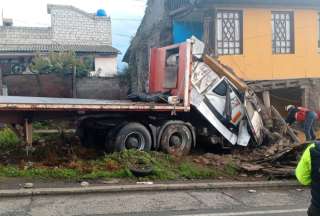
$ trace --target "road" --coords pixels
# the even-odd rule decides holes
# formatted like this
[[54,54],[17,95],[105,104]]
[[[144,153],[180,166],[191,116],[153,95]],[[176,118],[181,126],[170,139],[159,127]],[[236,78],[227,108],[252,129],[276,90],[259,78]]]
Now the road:
[[86,216],[118,215],[119,216],[167,216],[171,215],[190,216],[291,216],[307,216],[306,211],[310,197],[308,190],[284,189],[259,189],[254,193],[249,193],[248,189],[238,189],[234,190],[216,190],[153,192],[125,193],[91,194],[60,196],[40,196],[13,198],[0,198],[0,216],[22,216],[26,215],[39,216],[58,216],[63,215]]

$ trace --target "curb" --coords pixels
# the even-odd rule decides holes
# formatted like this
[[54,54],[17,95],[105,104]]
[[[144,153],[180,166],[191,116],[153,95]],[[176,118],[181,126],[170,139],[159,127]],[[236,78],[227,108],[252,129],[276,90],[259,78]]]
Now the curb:
[[37,196],[52,195],[50,196],[59,195],[71,195],[82,194],[99,193],[132,192],[144,192],[157,191],[198,190],[228,189],[265,188],[293,187],[302,187],[295,181],[264,181],[262,182],[236,182],[202,183],[161,184],[147,185],[125,185],[103,186],[91,186],[87,187],[67,188],[39,188],[29,189],[7,190],[0,190],[0,198],[7,197],[16,197]]

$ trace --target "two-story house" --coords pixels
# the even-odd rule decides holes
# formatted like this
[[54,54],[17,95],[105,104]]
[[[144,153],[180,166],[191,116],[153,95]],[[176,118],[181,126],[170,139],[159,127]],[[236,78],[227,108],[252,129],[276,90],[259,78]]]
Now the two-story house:
[[[280,106],[290,103],[301,104],[319,109],[320,105],[319,97],[320,89],[319,79],[320,75],[320,0],[166,0],[158,1],[150,0],[146,15],[142,22],[146,27],[141,26],[126,56],[126,60],[135,59],[140,59],[140,53],[132,51],[138,46],[142,33],[146,30],[156,35],[149,36],[149,40],[143,39],[149,47],[172,43],[179,43],[194,35],[205,42],[207,53],[217,58],[221,63],[230,68],[240,77],[249,83],[258,92],[270,92],[271,99]],[[151,18],[153,12],[158,13],[156,18]],[[143,66],[137,69],[143,72]]]

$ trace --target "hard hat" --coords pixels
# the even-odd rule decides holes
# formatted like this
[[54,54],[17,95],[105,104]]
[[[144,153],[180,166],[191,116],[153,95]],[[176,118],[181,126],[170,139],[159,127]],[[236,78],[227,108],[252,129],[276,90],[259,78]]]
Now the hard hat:
[[293,108],[295,108],[295,106],[293,105],[287,105],[285,108],[286,111],[288,111]]

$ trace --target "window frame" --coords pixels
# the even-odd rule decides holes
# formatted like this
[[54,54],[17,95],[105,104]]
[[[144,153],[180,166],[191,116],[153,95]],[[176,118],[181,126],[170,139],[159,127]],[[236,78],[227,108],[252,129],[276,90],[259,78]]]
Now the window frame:
[[[214,16],[215,20],[214,24],[215,32],[215,38],[214,42],[215,50],[216,55],[221,56],[226,55],[243,55],[243,46],[244,42],[243,37],[243,10],[239,9],[231,9],[217,8],[215,11]],[[217,28],[219,27],[218,23],[219,19],[221,19],[222,24],[223,22],[223,14],[225,13],[234,13],[232,14],[238,13],[239,27],[239,40],[236,40],[236,35],[234,35],[234,39],[235,40],[231,41],[225,42],[223,38],[224,31],[223,30],[223,24],[221,26],[222,37],[221,40],[218,40],[219,29]],[[234,46],[235,47],[231,47],[234,51],[235,52],[230,52],[230,47],[228,44],[228,47],[224,47],[224,43],[231,43],[229,42],[234,43]],[[217,18],[219,13],[221,13],[222,18]],[[238,48],[235,44],[239,42],[239,46]],[[222,47],[218,46],[219,43],[222,43]],[[239,53],[236,52],[236,49],[239,49]],[[233,18],[234,23],[235,22],[236,18]],[[224,50],[228,50],[226,54]],[[223,51],[219,52],[219,50],[220,49]],[[234,34],[235,34],[236,30],[235,28]],[[232,18],[228,18],[226,19],[230,19]]]
[[[294,15],[295,17],[294,11],[290,10],[273,10],[275,11],[271,11],[271,28],[272,34],[271,32],[272,40],[272,54],[275,55],[286,55],[295,54],[295,22]],[[285,43],[289,42],[290,43],[290,47],[286,46],[288,45],[277,47],[276,45],[276,41],[274,37],[274,34],[276,30],[275,26],[274,17],[276,14],[280,15],[285,14],[285,15],[289,14],[289,18],[290,32],[289,31],[290,36],[290,40],[284,40],[286,41],[281,40],[280,43],[284,42]],[[280,51],[284,48],[285,49],[285,52]],[[286,51],[289,47],[290,49],[290,51],[288,52]],[[280,49],[279,53],[275,50]]]

